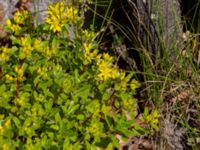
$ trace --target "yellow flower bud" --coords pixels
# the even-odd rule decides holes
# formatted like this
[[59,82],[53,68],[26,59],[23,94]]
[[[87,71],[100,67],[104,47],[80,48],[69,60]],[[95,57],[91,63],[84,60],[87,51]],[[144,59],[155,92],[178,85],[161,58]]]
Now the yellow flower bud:
[[8,19],[6,21],[7,28],[8,26],[10,28],[12,25],[11,21],[12,20]]
[[14,80],[14,78],[8,74],[5,75],[7,76],[5,76],[7,80],[12,81]]
[[11,120],[9,119],[5,122],[4,126],[6,127],[10,127],[11,123]]
[[7,144],[4,144],[2,148],[2,150],[9,150],[9,148]]
[[3,135],[4,129],[0,124],[0,135]]

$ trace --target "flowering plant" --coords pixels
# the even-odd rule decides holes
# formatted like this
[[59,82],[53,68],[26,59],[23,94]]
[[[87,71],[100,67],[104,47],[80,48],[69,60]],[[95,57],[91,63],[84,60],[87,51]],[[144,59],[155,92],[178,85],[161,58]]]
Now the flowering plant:
[[133,77],[133,73],[129,73],[119,69],[114,63],[115,58],[108,53],[102,53],[98,48],[98,44],[95,40],[95,32],[82,29],[83,20],[76,9],[71,6],[65,6],[64,2],[59,2],[55,6],[51,5],[48,10],[48,15],[44,23],[35,27],[31,23],[31,15],[26,11],[22,11],[16,12],[12,20],[8,20],[5,27],[10,34],[10,42],[5,45],[1,44],[0,51],[0,148],[5,149],[91,149],[104,148],[111,149],[120,145],[115,136],[120,133],[124,138],[132,135],[139,134],[138,130],[131,127],[137,124],[135,120],[135,111],[137,108],[137,100],[133,97],[139,84]]

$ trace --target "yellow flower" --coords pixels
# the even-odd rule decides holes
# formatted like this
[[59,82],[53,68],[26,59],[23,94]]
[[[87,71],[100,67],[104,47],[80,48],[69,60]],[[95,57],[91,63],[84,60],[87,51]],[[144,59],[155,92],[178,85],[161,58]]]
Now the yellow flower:
[[3,135],[4,129],[0,124],[0,136]]
[[78,9],[77,9],[73,7],[66,7],[64,3],[65,2],[59,2],[54,5],[55,6],[51,5],[49,6],[48,11],[48,17],[46,19],[46,23],[50,25],[50,30],[52,30],[54,32],[61,32],[63,27],[64,26],[68,23],[75,23],[79,20],[78,13]]
[[98,52],[98,50],[97,49],[93,49],[93,45],[90,43],[84,43],[83,46],[84,52],[84,56],[85,56],[83,61],[84,61],[85,64],[92,63],[90,62],[94,59],[96,59]]
[[147,108],[145,108],[144,113],[142,117],[142,121],[151,126],[152,127],[157,130],[158,129],[158,125],[160,117],[160,115],[157,109],[152,110],[152,111],[150,114]]
[[110,67],[110,65],[107,61],[103,60],[98,64],[98,69],[100,72],[98,75],[98,76],[100,80],[104,80],[104,81],[110,78],[111,76],[112,71]]
[[21,29],[22,28],[18,25],[14,24],[12,24],[11,20],[7,19],[6,21],[6,25],[7,29],[12,31],[14,33],[18,33]]
[[15,78],[8,74],[5,75],[6,79],[6,80],[10,81],[14,81],[15,79]]
[[55,6],[51,5],[49,6],[48,10],[47,14],[48,12],[48,18],[46,18],[46,23],[50,25],[50,30],[52,30],[54,32],[58,32],[62,31],[62,27],[66,24],[66,20],[65,7],[64,2],[57,2]]
[[131,79],[130,87],[132,91],[133,89],[133,91],[140,86],[139,82],[137,80],[133,79],[132,81]]
[[126,73],[123,71],[124,72],[120,72],[120,80],[124,80],[125,78]]
[[98,62],[100,58],[101,60],[102,54],[98,54],[96,57],[96,58]]
[[46,23],[50,24],[50,30],[52,30],[55,34],[55,32],[59,32],[62,31],[62,26],[59,21],[59,20],[53,17],[51,19],[49,18],[46,19]]
[[4,127],[8,128],[8,126],[9,128],[11,124],[11,120],[9,119],[4,123]]
[[17,66],[16,67],[15,65],[14,70],[18,75],[23,76],[24,72],[25,71],[21,68]]
[[119,71],[118,68],[114,67],[111,71],[111,78],[114,79],[118,78],[120,74],[119,75]]
[[0,119],[2,120],[4,118],[4,114],[0,114]]
[[127,87],[127,82],[124,80],[123,79],[120,83],[122,91],[126,91]]
[[27,37],[22,37],[21,40],[21,44],[20,42],[21,45],[20,58],[23,59],[26,57],[29,57],[31,53],[33,48],[32,48],[30,36],[25,36]]
[[2,52],[0,54],[0,61],[4,61],[5,62],[9,60],[9,56],[10,50],[7,46],[5,46],[1,48]]
[[18,10],[14,15],[14,17],[13,18],[16,23],[19,24],[23,23],[22,16],[21,18],[21,14]]
[[12,24],[10,19],[7,19],[6,22],[6,26],[9,28],[11,28]]
[[26,19],[28,16],[28,11],[24,10],[23,11],[19,12],[21,11],[18,11],[15,13],[13,18],[15,23],[19,25],[20,24],[24,24]]
[[2,148],[2,150],[9,150],[9,146],[6,144],[4,144]]
[[115,79],[119,77],[120,77],[120,73],[117,67],[115,67],[112,63],[113,59],[109,54],[105,53],[104,55],[103,53],[103,59],[101,59],[101,55],[97,56],[100,59],[98,60],[97,58],[97,61],[98,69],[100,73],[98,75],[99,79],[102,80],[106,80],[110,78]]
[[105,69],[109,68],[109,63],[107,61],[103,60],[102,61],[99,65],[98,63],[98,66],[100,71],[104,71]]
[[28,11],[24,10],[23,11],[19,12],[21,11],[17,11],[14,15],[14,21],[18,24],[24,24],[25,22],[25,20],[28,16]]
[[85,36],[86,40],[93,40],[95,36],[95,33],[91,31],[87,30],[84,30],[83,32]]
[[96,123],[91,123],[93,124],[89,127],[88,131],[92,134],[96,134],[99,130],[99,125]]
[[11,31],[14,33],[18,33],[21,29],[22,28],[18,25],[13,24],[11,27]]
[[56,50],[52,48],[48,47],[46,47],[45,50],[45,55],[47,56],[51,56],[55,54],[56,52]]
[[92,45],[93,44],[89,43],[90,44],[86,43],[82,46],[84,46],[84,49],[86,53],[90,53],[92,49]]
[[47,73],[47,68],[43,67],[39,67],[37,71],[38,74],[43,75],[46,71]]
[[42,49],[41,44],[41,40],[40,39],[36,39],[34,42],[33,46],[35,50],[40,52]]
[[70,23],[76,23],[79,19],[78,14],[78,10],[76,8],[72,7],[67,7],[66,11],[67,15],[67,21]]
[[17,74],[17,78],[19,81],[23,81],[24,79],[24,69],[20,67],[16,66],[14,69],[14,70]]
[[7,29],[12,31],[14,33],[18,33],[21,29],[20,25],[24,25],[26,20],[28,16],[28,11],[25,10],[21,12],[19,11],[16,12],[13,17],[14,22],[12,24],[11,20],[7,19],[9,20],[6,20],[6,25]]
[[105,69],[101,71],[98,75],[98,76],[100,80],[104,80],[104,81],[110,78],[110,76],[111,70],[109,68],[105,68]]
[[93,58],[94,60],[97,54],[97,51],[94,51],[90,53],[85,53],[85,58],[84,62],[87,64],[92,62]]
[[22,37],[21,40],[21,46],[25,46],[28,45],[28,37]]

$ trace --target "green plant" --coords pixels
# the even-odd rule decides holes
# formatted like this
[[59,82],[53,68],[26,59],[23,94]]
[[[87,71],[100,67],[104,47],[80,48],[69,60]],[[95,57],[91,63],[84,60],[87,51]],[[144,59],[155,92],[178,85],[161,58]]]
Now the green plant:
[[30,14],[26,11],[20,11],[16,12],[12,20],[7,20],[5,28],[10,33],[9,38],[11,40],[4,45],[2,44],[0,50],[0,146],[3,150],[22,149],[92,149],[105,148],[109,149],[120,146],[115,135],[120,134],[124,137],[136,135],[140,135],[141,131],[148,133],[148,130],[139,126],[135,118],[135,110],[137,110],[137,101],[134,97],[139,84],[133,77],[134,73],[121,70],[114,64],[116,58],[108,53],[103,53],[98,50],[98,43],[95,39],[97,33],[87,30],[82,29],[83,20],[82,16],[84,8],[79,10],[71,6],[65,6],[64,2],[58,2],[55,6],[50,5],[48,11],[48,16],[43,24],[34,27]]
[[[195,125],[198,121],[197,112],[199,112],[198,102],[200,97],[199,96],[199,90],[198,88],[200,83],[199,72],[199,66],[198,62],[196,58],[198,54],[195,52],[199,50],[197,36],[199,36],[199,33],[193,34],[188,31],[180,35],[184,37],[184,42],[180,41],[174,41],[177,43],[182,42],[182,45],[173,45],[173,49],[176,53],[176,57],[171,62],[171,55],[163,55],[163,57],[157,57],[156,62],[151,58],[152,54],[147,50],[145,46],[140,51],[140,55],[143,71],[137,73],[143,75],[144,79],[144,88],[143,92],[146,102],[147,106],[154,107],[158,108],[159,112],[161,112],[161,117],[159,127],[154,129],[158,129],[158,134],[154,136],[160,140],[154,144],[159,146],[154,149],[168,149],[173,147],[172,145],[184,147],[186,149],[196,149],[199,147],[199,143],[195,140],[199,138],[199,126]],[[151,114],[148,118],[142,120],[145,122],[149,122],[151,125]],[[198,28],[190,29],[192,28],[186,28],[192,31],[198,32]],[[186,112],[191,108],[195,112]],[[143,116],[149,112],[145,109]],[[167,47],[163,49],[165,51],[170,50]],[[159,34],[158,37],[162,38],[162,34]],[[173,142],[177,139],[181,139],[177,142]],[[180,133],[179,135],[174,134],[175,132]],[[190,23],[195,27],[192,21]],[[198,5],[194,7],[198,9]],[[196,17],[196,22],[198,19],[200,18]],[[168,123],[170,119],[170,126]],[[176,18],[177,14],[174,14]],[[154,108],[153,111],[157,111]],[[167,134],[171,132],[171,135]],[[172,117],[169,119],[168,116]],[[145,105],[142,106],[145,108]],[[178,29],[178,25],[176,28]]]

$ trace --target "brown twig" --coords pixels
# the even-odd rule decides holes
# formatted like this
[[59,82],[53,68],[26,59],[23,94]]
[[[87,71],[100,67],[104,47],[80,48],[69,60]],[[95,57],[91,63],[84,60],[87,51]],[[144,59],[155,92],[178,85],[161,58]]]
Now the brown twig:
[[82,125],[84,125],[92,118],[93,114],[92,114],[84,121],[83,121]]

